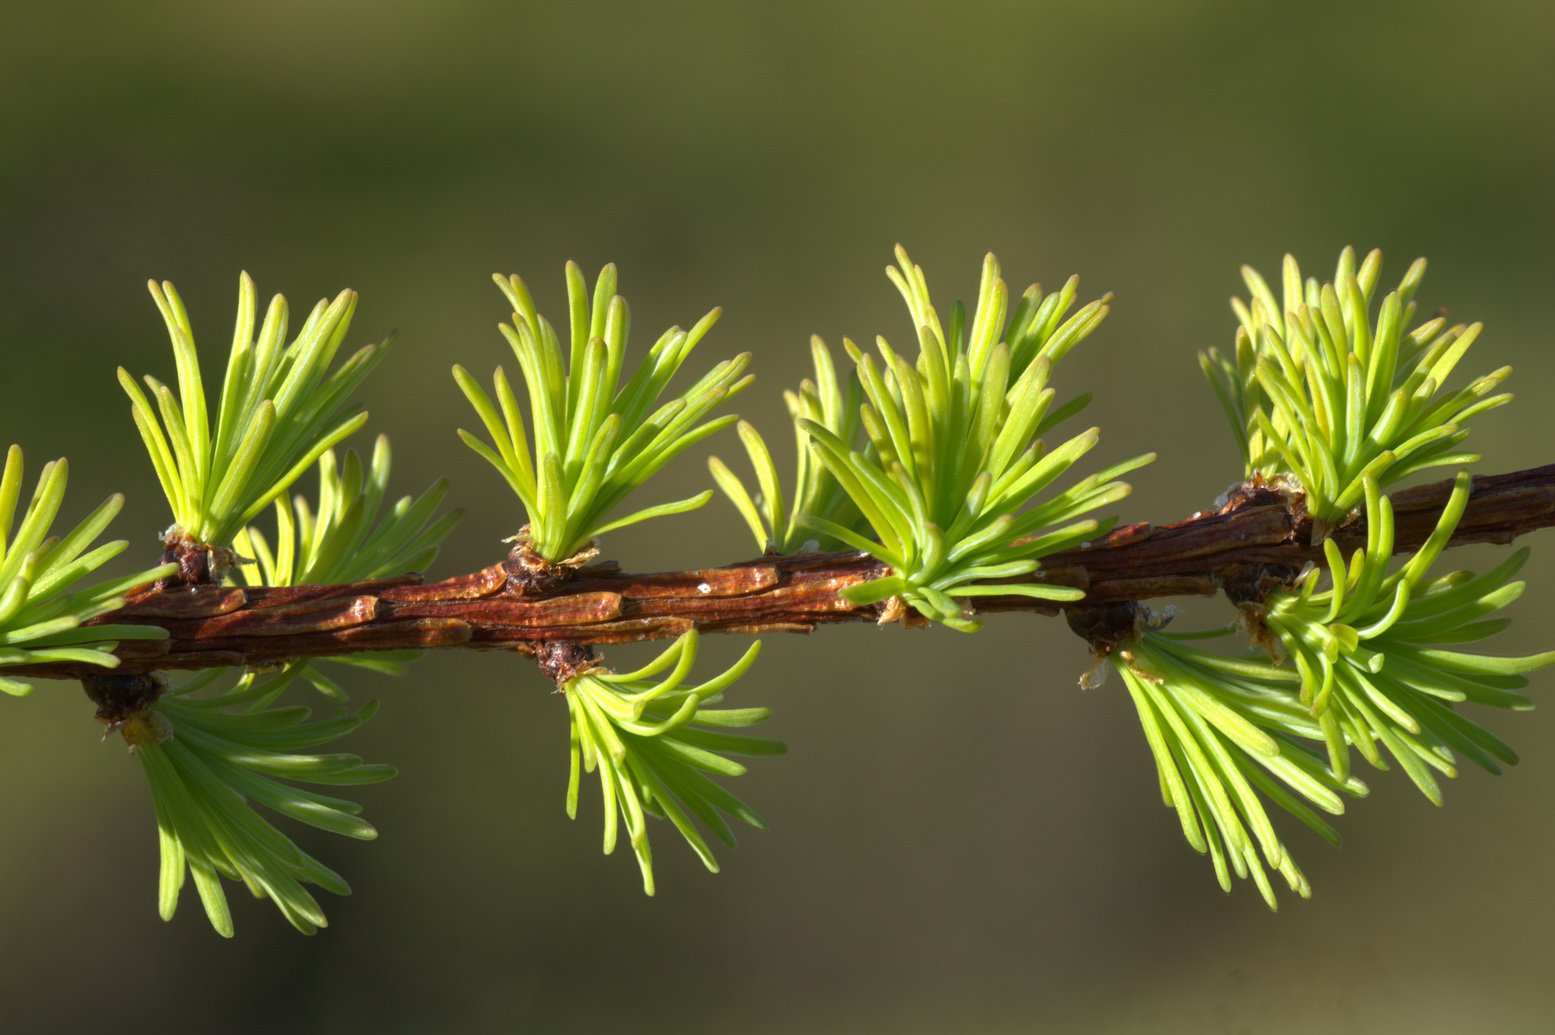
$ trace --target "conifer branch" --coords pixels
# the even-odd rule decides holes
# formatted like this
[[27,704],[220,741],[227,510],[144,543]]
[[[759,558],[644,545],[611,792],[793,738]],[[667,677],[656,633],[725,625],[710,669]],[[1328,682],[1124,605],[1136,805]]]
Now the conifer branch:
[[[666,819],[713,872],[710,839],[734,845],[734,820],[762,829],[761,817],[721,783],[747,770],[735,757],[781,754],[783,745],[748,733],[770,710],[720,702],[757,656],[759,641],[725,672],[694,677],[700,633],[804,632],[851,620],[976,632],[986,612],[1061,613],[1093,652],[1084,687],[1116,670],[1136,708],[1163,797],[1224,887],[1248,877],[1273,910],[1275,875],[1303,898],[1311,888],[1270,817],[1271,806],[1337,844],[1331,817],[1368,791],[1351,764],[1401,768],[1431,802],[1464,759],[1494,773],[1517,759],[1514,749],[1462,709],[1528,710],[1528,673],[1555,664],[1555,650],[1515,657],[1465,648],[1505,630],[1526,548],[1484,572],[1431,570],[1447,545],[1508,542],[1555,522],[1555,465],[1471,479],[1470,422],[1510,401],[1504,366],[1458,387],[1450,378],[1481,329],[1435,317],[1411,329],[1423,261],[1375,306],[1382,256],[1342,251],[1332,282],[1309,278],[1287,257],[1279,296],[1250,268],[1233,351],[1200,358],[1244,455],[1243,478],[1213,506],[1174,524],[1113,526],[1112,507],[1131,493],[1122,476],[1155,460],[1153,452],[1092,466],[1101,430],[1061,431],[1091,397],[1058,398],[1054,367],[1106,318],[1110,294],[1077,307],[1077,280],[1012,296],[992,255],[984,260],[975,306],[935,307],[923,272],[899,246],[888,274],[911,314],[917,355],[877,336],[873,353],[844,338],[845,368],[813,340],[814,377],[787,394],[799,464],[789,492],[758,429],[719,411],[751,382],[746,354],[715,363],[687,388],[673,385],[719,313],[665,331],[641,359],[628,355],[629,312],[609,265],[592,288],[569,263],[565,323],[541,317],[522,278],[496,278],[513,317],[500,328],[518,365],[518,381],[498,366],[487,390],[461,366],[453,372],[479,423],[458,436],[504,477],[525,517],[506,559],[430,585],[421,578],[460,515],[438,513],[446,482],[389,504],[389,444],[380,438],[369,459],[331,449],[367,418],[349,397],[388,345],[368,345],[337,364],[356,296],[320,302],[288,345],[285,300],[274,299],[259,326],[255,288],[245,276],[223,388],[212,409],[187,315],[172,285],[151,285],[173,343],[177,386],[120,376],[174,520],[158,567],[84,589],[75,585],[126,545],[91,546],[120,506],[113,496],[70,533],[49,534],[65,492],[65,463],[48,464],[23,508],[21,451],[10,450],[0,480],[0,691],[19,696],[32,688],[13,677],[80,678],[100,720],[141,758],[155,804],[162,860],[158,911],[171,919],[187,876],[216,931],[233,934],[222,878],[270,899],[295,928],[310,933],[327,922],[308,885],[343,895],[349,886],[266,819],[267,813],[358,839],[376,836],[355,802],[314,788],[389,779],[393,768],[322,748],[368,720],[375,705],[320,716],[283,695],[302,682],[339,707],[347,698],[324,662],[397,675],[426,648],[502,650],[531,658],[567,703],[571,734],[567,813],[575,815],[585,774],[598,780],[606,854],[625,837],[653,894],[649,816]],[[711,477],[750,529],[762,557],[721,567],[638,575],[595,560],[607,532],[703,506],[713,491],[666,502],[648,484],[668,461],[735,424],[755,482],[709,457]],[[1237,608],[1234,623],[1212,629],[1166,630],[1171,614],[1141,601],[1221,592]],[[615,672],[595,647],[657,638],[674,641],[637,672]],[[1399,492],[1392,486],[1431,468],[1457,470],[1454,479]],[[287,492],[310,467],[319,475],[316,500]],[[1240,629],[1242,651],[1199,646]],[[273,532],[251,523],[273,509]]]
[[[850,603],[842,591],[881,576],[881,562],[855,552],[769,556],[716,568],[649,574],[625,573],[606,563],[583,567],[560,584],[538,589],[529,586],[515,557],[458,577],[425,584],[416,576],[330,585],[286,587],[183,587],[146,590],[100,621],[160,628],[168,637],[120,643],[118,674],[233,666],[273,666],[305,658],[394,650],[441,648],[504,649],[531,654],[539,643],[563,641],[597,645],[675,637],[689,630],[751,634],[810,631],[822,624],[880,620],[888,605]],[[1323,557],[1301,499],[1250,482],[1219,509],[1159,527],[1140,522],[1119,528],[1091,544],[1048,556],[1039,572],[1010,581],[1082,588],[1087,595],[1073,606],[1215,593],[1260,567],[1291,573]],[[1450,544],[1508,543],[1525,533],[1555,524],[1555,464],[1505,474],[1475,477],[1468,505]],[[1396,554],[1414,550],[1427,540],[1452,490],[1451,479],[1393,493]],[[980,598],[977,610],[1057,613],[1061,603],[1014,594]],[[75,678],[103,673],[100,667],[63,661],[9,669],[18,677]],[[1331,535],[1346,550],[1366,539],[1365,517],[1358,515]]]

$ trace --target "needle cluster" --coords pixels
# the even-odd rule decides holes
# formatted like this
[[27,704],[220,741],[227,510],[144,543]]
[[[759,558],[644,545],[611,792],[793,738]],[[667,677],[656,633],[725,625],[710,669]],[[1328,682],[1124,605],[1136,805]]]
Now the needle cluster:
[[[748,353],[717,362],[683,388],[673,386],[720,312],[663,333],[638,363],[628,357],[629,311],[610,265],[590,288],[576,264],[567,265],[566,347],[519,277],[495,277],[512,317],[499,328],[517,363],[520,385],[498,366],[488,392],[460,365],[452,373],[486,435],[458,434],[513,490],[517,546],[502,563],[445,583],[525,635],[483,640],[533,653],[565,702],[571,727],[566,812],[575,817],[586,774],[599,781],[605,853],[629,843],[648,894],[655,892],[650,817],[666,821],[714,872],[713,840],[733,846],[735,824],[765,825],[724,783],[747,770],[733,757],[781,754],[782,744],[747,734],[770,709],[721,703],[755,661],[759,642],[720,675],[693,682],[700,620],[725,590],[899,621],[976,632],[990,596],[1064,609],[1098,656],[1092,674],[1116,671],[1136,709],[1164,801],[1225,888],[1244,877],[1275,907],[1275,876],[1301,897],[1312,890],[1276,820],[1285,815],[1337,845],[1335,818],[1368,789],[1352,770],[1352,753],[1379,770],[1397,766],[1435,803],[1461,757],[1494,772],[1517,756],[1467,712],[1474,706],[1523,711],[1528,673],[1555,662],[1555,651],[1508,657],[1468,649],[1505,628],[1525,549],[1483,572],[1434,572],[1470,497],[1468,423],[1511,399],[1497,391],[1507,369],[1447,387],[1481,326],[1413,321],[1423,261],[1374,307],[1382,259],[1344,251],[1331,282],[1318,284],[1287,258],[1280,298],[1249,268],[1232,351],[1200,357],[1238,442],[1249,487],[1309,514],[1324,564],[1264,572],[1232,591],[1236,622],[1200,633],[1174,631],[1139,605],[1087,601],[1083,580],[1045,581],[1047,558],[1105,535],[1144,455],[1091,468],[1100,430],[1063,430],[1090,397],[1058,398],[1054,370],[1108,315],[1110,295],[1078,305],[1078,280],[1012,297],[993,255],[984,261],[974,304],[936,309],[924,273],[900,247],[887,274],[906,304],[916,349],[843,341],[844,363],[813,338],[813,376],[785,395],[798,456],[787,492],[761,432],[721,409],[751,383]],[[65,663],[102,668],[83,678],[105,724],[128,743],[148,781],[162,853],[159,911],[170,919],[189,879],[218,933],[235,929],[223,881],[240,883],[306,933],[327,923],[312,887],[344,895],[347,882],[280,829],[287,820],[359,840],[376,836],[357,803],[321,790],[389,779],[394,769],[330,747],[372,717],[377,704],[352,709],[331,664],[396,675],[418,657],[413,650],[213,669],[175,686],[158,674],[114,673],[121,641],[167,633],[111,615],[134,593],[142,620],[164,606],[184,637],[189,600],[270,601],[261,634],[313,636],[316,609],[340,604],[476,635],[413,586],[461,515],[442,512],[446,482],[391,504],[389,442],[380,436],[368,459],[334,449],[367,421],[350,397],[388,348],[370,344],[337,364],[357,301],[349,290],[317,305],[288,344],[287,305],[278,296],[259,320],[253,283],[243,276],[233,342],[218,395],[208,399],[189,316],[170,283],[150,287],[173,344],[175,383],[119,376],[173,518],[165,542],[179,562],[94,584],[85,581],[126,546],[97,542],[123,502],[114,495],[62,536],[51,532],[65,495],[66,462],[47,464],[25,507],[21,450],[11,448],[0,476],[0,690],[19,695],[31,688],[5,672]],[[702,506],[712,491],[645,507],[628,505],[676,456],[733,424],[755,476],[752,489],[715,457],[709,470],[767,557],[721,588],[711,572],[683,602],[663,575],[643,580],[681,612],[620,603],[599,640],[679,636],[638,671],[616,672],[579,641],[529,638],[531,616],[567,606],[568,582],[609,579],[608,569],[586,566],[609,531]],[[1457,471],[1453,492],[1423,546],[1398,560],[1391,485],[1436,466]],[[799,552],[840,549],[853,574],[828,581]],[[316,498],[286,495],[309,469],[318,473]],[[755,627],[809,628],[808,610]],[[1351,527],[1362,520],[1366,541],[1345,555]],[[1240,629],[1245,649],[1213,646]]]

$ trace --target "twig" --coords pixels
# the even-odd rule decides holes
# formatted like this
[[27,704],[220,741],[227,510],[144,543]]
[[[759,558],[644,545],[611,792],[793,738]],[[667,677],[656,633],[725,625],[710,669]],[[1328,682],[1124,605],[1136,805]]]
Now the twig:
[[[867,555],[849,552],[764,557],[723,567],[644,575],[621,572],[610,563],[584,567],[560,586],[528,591],[513,558],[463,576],[424,585],[416,576],[343,585],[282,588],[186,587],[148,590],[102,621],[155,625],[168,631],[168,639],[121,643],[119,674],[236,665],[267,666],[301,658],[390,650],[442,648],[503,649],[533,654],[540,644],[560,641],[594,645],[670,637],[689,630],[741,633],[808,632],[823,624],[881,619],[882,605],[854,606],[841,591],[886,573]],[[1078,587],[1088,594],[1078,606],[1186,595],[1211,595],[1261,569],[1290,572],[1321,556],[1300,500],[1254,485],[1220,509],[1164,526],[1129,524],[1084,547],[1047,557],[1029,580]],[[1528,532],[1555,524],[1555,464],[1501,475],[1478,477],[1450,545],[1509,542]],[[1451,480],[1393,493],[1397,552],[1414,551],[1430,534],[1451,490]],[[1057,612],[1059,605],[1015,595],[979,598],[978,611]],[[79,663],[57,663],[8,670],[8,674],[47,678],[81,678],[104,670]],[[1357,517],[1333,534],[1347,550],[1365,540],[1364,518]]]

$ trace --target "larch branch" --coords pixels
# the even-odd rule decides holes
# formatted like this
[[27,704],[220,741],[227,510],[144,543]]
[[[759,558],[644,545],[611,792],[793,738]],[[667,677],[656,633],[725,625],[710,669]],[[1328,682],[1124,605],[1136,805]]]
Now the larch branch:
[[[147,590],[101,621],[150,625],[167,630],[166,640],[126,641],[120,645],[118,675],[239,665],[270,666],[296,659],[399,649],[503,649],[532,654],[544,642],[597,645],[675,636],[688,630],[737,633],[808,632],[823,624],[880,620],[883,605],[853,605],[842,591],[888,573],[878,561],[856,552],[763,557],[722,567],[643,575],[619,571],[612,564],[589,565],[551,586],[537,589],[511,558],[467,575],[425,584],[416,576],[351,584],[269,588],[198,586]],[[1251,485],[1219,509],[1162,526],[1139,523],[1121,527],[1085,546],[1044,558],[1042,570],[1021,580],[1078,587],[1087,594],[1078,606],[1214,593],[1255,571],[1293,572],[1322,555],[1300,499]],[[1511,473],[1474,478],[1469,502],[1450,544],[1507,543],[1532,530],[1555,525],[1555,464]],[[1398,553],[1416,549],[1432,532],[1453,487],[1449,480],[1392,493]],[[978,612],[1018,611],[1052,614],[1063,606],[1015,594],[977,599]],[[78,678],[105,670],[77,663],[53,663],[6,670],[10,674],[49,678]],[[1347,551],[1365,540],[1365,519],[1358,516],[1332,534]]]

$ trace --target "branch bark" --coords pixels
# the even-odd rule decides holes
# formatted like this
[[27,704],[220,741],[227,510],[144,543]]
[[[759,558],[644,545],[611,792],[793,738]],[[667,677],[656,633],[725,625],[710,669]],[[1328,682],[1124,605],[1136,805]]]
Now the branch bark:
[[[882,605],[855,606],[841,591],[887,573],[869,556],[849,552],[764,557],[723,567],[642,575],[618,571],[612,563],[585,567],[561,584],[535,590],[513,559],[433,584],[415,577],[340,585],[282,588],[186,587],[149,589],[101,621],[153,625],[168,631],[165,641],[125,641],[118,650],[120,675],[238,665],[265,666],[303,658],[400,649],[503,649],[532,654],[544,643],[606,644],[675,636],[689,630],[736,633],[808,632],[823,624],[880,620]],[[1119,528],[1087,546],[1044,558],[1042,570],[1024,580],[1082,588],[1087,596],[1074,607],[1188,595],[1210,595],[1238,584],[1259,571],[1292,572],[1321,557],[1301,500],[1251,486],[1220,509],[1160,527],[1141,522]],[[1532,530],[1555,525],[1555,464],[1511,473],[1474,478],[1469,503],[1450,544],[1507,543]],[[1433,530],[1453,485],[1449,480],[1392,494],[1398,553],[1417,548]],[[69,662],[8,669],[7,674],[47,678],[78,678],[105,673],[98,667]],[[977,610],[1056,613],[1058,605],[1014,595],[978,598]],[[1332,534],[1347,551],[1365,540],[1365,519],[1358,517]]]

